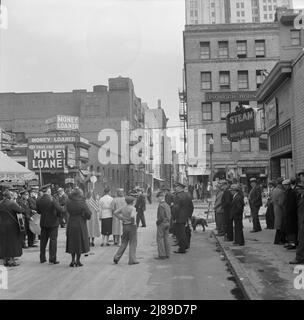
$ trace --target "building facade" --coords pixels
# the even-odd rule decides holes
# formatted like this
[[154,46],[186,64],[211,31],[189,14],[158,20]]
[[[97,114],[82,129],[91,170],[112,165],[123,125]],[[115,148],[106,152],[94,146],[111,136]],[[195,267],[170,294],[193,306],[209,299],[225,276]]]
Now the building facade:
[[205,183],[209,180],[219,179],[224,177],[231,178],[240,178],[242,182],[247,185],[250,177],[258,177],[262,182],[266,182],[268,173],[268,154],[267,135],[263,134],[258,138],[244,139],[239,142],[231,142],[227,139],[226,120],[227,114],[234,111],[239,104],[248,105],[254,108],[262,107],[257,103],[256,91],[263,81],[267,73],[271,71],[274,66],[279,60],[279,32],[276,23],[265,23],[261,24],[249,23],[251,24],[207,25],[186,26],[184,33],[184,61],[186,85],[188,128],[202,128],[206,130],[206,157],[207,167],[203,168],[204,163],[196,160],[188,159],[188,163],[191,167],[188,173],[189,177],[189,183],[193,184],[200,180]]
[[[89,163],[86,169],[92,174],[96,175],[98,179],[96,186],[97,191],[102,192],[105,185],[109,185],[113,188],[122,187],[129,189],[136,185],[143,185],[145,180],[145,169],[141,166],[130,164],[121,164],[121,149],[126,147],[129,153],[130,145],[122,146],[122,138],[136,128],[144,128],[144,114],[140,99],[135,94],[132,79],[119,77],[109,79],[108,86],[102,85],[94,85],[92,93],[85,90],[75,90],[61,93],[47,92],[19,93],[0,93],[0,125],[4,130],[28,137],[42,135],[46,132],[45,120],[58,115],[67,115],[80,117],[80,135],[89,140],[91,147],[89,151]],[[118,148],[111,149],[104,138],[100,139],[100,130],[114,130],[118,135]],[[120,164],[107,163],[107,159],[112,155],[117,155]],[[129,131],[121,127],[121,121],[129,121]]]
[[270,168],[271,178],[283,177],[288,178],[293,177],[300,171],[304,169],[304,130],[303,126],[304,116],[304,54],[303,50],[304,42],[304,29],[295,29],[294,22],[299,13],[291,10],[279,10],[277,16],[277,21],[280,31],[279,38],[281,58],[259,89],[257,93],[258,100],[265,105],[266,123],[266,128],[269,134],[270,156]]
[[230,23],[273,22],[275,17],[276,8],[279,7],[293,8],[293,0],[185,0],[186,8],[186,25],[199,24],[217,24]]

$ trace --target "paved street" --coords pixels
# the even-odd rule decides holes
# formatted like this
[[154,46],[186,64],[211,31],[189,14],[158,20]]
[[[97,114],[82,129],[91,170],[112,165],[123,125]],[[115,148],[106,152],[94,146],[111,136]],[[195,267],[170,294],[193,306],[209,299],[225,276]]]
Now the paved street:
[[170,260],[160,261],[153,259],[157,254],[155,235],[156,229],[155,224],[156,204],[148,207],[146,214],[148,227],[138,229],[138,249],[137,253],[140,265],[128,266],[128,255],[124,256],[118,265],[113,265],[113,256],[117,248],[113,246],[100,248],[100,240],[97,240],[96,245],[92,250],[94,254],[83,258],[84,268],[69,268],[70,256],[65,253],[65,229],[60,229],[58,248],[58,259],[61,263],[59,265],[39,264],[39,248],[25,250],[23,255],[20,259],[21,266],[9,269],[8,276],[8,290],[0,290],[0,299],[103,299],[107,300],[114,299],[205,299],[237,299],[233,293],[237,290],[234,282],[228,279],[231,275],[216,250],[215,240],[210,237],[210,229],[204,233],[200,227],[192,236],[191,250],[185,255],[177,255],[173,253]]

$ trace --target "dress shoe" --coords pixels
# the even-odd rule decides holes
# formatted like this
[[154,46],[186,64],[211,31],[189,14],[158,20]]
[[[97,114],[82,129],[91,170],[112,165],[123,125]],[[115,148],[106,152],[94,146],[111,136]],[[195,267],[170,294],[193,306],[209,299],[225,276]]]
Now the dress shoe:
[[293,250],[297,248],[296,245],[290,245],[285,248],[288,250]]
[[33,248],[38,247],[38,245],[31,245],[28,247]]
[[130,265],[139,264],[139,262],[137,260],[136,262],[132,262],[132,263],[129,262],[128,264]]
[[257,233],[259,231],[253,230],[251,230],[250,233]]
[[72,267],[76,267],[76,262],[71,262],[69,266]]
[[154,259],[159,260],[163,260],[167,258],[165,257],[154,257]]
[[79,260],[76,264],[76,267],[82,267],[83,265]]
[[174,251],[174,253],[181,254],[185,254],[187,252],[185,251]]
[[108,243],[106,243],[106,246],[110,246],[110,244]]
[[294,260],[289,262],[289,264],[294,265],[300,264],[304,264],[304,259],[302,260],[295,260],[297,259]]
[[100,246],[103,247],[104,245],[102,242]]
[[44,259],[40,260],[40,262],[41,264],[46,262],[48,260],[45,259]]
[[53,265],[58,264],[61,262],[57,261],[49,261],[50,264],[55,264]]
[[118,260],[114,258],[113,261],[115,264],[118,264]]
[[27,249],[30,248],[26,245],[23,245],[22,247],[23,249]]

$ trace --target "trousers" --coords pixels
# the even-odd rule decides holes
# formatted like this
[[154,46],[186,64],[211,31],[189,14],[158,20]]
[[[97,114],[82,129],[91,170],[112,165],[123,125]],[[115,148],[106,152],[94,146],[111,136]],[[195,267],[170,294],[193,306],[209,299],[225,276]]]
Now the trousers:
[[243,246],[245,243],[243,231],[243,226],[242,217],[235,217],[237,218],[233,218],[234,228],[234,242],[238,244],[239,245]]
[[180,252],[186,252],[186,249],[188,245],[186,236],[185,227],[185,223],[175,223],[175,230]]
[[123,232],[122,236],[121,245],[114,257],[115,260],[119,261],[122,256],[124,253],[128,245],[129,245],[129,264],[131,264],[137,261],[136,257],[137,237],[137,229],[136,225],[123,225]]
[[233,221],[230,217],[230,212],[229,210],[225,210],[224,213],[224,229],[225,235],[228,241],[233,241]]
[[40,246],[40,261],[42,261],[46,260],[46,247],[49,240],[50,240],[49,247],[49,261],[54,263],[57,259],[57,245],[58,231],[58,227],[41,227]]
[[224,214],[222,213],[215,213],[216,226],[217,228],[218,234],[223,234],[225,233],[224,228]]
[[258,214],[259,212],[260,207],[258,207],[250,206],[252,221],[253,219],[253,230],[256,231],[260,231],[262,230],[261,227]]
[[274,212],[273,205],[271,204],[269,204],[267,208],[266,215],[266,224],[268,229],[274,229]]
[[138,228],[140,221],[142,225],[142,227],[146,227],[146,223],[145,218],[144,211],[138,211],[136,217],[136,224]]
[[169,257],[170,255],[170,246],[168,237],[169,235],[169,230],[170,224],[168,223],[161,223],[161,224],[157,226],[157,231],[156,238],[158,249],[158,253],[159,257]]

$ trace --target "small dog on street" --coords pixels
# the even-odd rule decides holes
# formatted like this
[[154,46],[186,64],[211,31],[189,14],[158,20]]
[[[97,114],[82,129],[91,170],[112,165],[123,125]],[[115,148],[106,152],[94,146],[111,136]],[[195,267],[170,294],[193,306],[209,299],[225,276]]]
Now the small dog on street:
[[203,229],[203,231],[205,231],[205,227],[209,227],[208,226],[206,219],[202,218],[203,217],[198,217],[192,216],[191,220],[191,224],[194,232],[195,230],[196,232],[196,227],[199,225],[201,225]]

